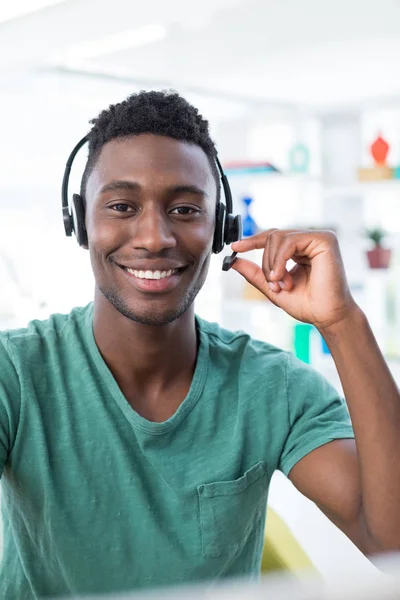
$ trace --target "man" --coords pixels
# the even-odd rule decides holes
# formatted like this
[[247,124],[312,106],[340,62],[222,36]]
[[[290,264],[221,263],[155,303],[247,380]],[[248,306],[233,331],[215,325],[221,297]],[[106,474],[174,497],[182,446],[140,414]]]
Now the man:
[[[341,378],[353,427],[345,403],[319,374],[281,350],[195,317],[193,302],[206,279],[214,235],[216,203],[221,189],[215,162],[216,152],[205,120],[184,99],[173,93],[142,92],[102,112],[92,123],[88,160],[82,183],[86,240],[96,281],[94,303],[0,335],[0,448],[4,519],[4,552],[0,585],[2,600],[103,593],[241,575],[254,576],[259,572],[269,482],[274,470],[281,469],[366,555],[400,548],[400,481],[396,475],[400,459],[400,397],[365,318],[349,292],[336,238],[331,232],[267,231],[232,245],[238,253],[264,247],[262,269],[241,257],[233,267],[265,296],[295,318],[315,325],[327,341]],[[298,265],[289,273],[285,264],[291,257]]]

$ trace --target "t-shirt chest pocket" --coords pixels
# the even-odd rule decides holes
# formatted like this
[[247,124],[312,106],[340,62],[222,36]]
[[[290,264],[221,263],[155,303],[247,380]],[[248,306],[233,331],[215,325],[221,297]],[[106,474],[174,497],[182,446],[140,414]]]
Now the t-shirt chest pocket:
[[246,472],[243,476],[236,480],[211,483],[201,485],[197,488],[199,501],[200,521],[202,544],[202,552],[205,557],[218,557],[226,555],[231,555],[242,548],[252,533],[256,530],[265,512],[269,481],[267,463],[262,460]]

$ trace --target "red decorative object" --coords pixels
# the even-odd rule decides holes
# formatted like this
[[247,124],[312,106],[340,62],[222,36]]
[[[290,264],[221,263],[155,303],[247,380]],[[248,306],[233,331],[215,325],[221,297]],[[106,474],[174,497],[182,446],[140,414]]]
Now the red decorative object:
[[388,143],[379,135],[373,143],[370,148],[371,153],[374,160],[377,165],[382,166],[386,165],[386,160],[390,147]]
[[391,249],[382,248],[381,246],[376,246],[376,247],[368,251],[367,256],[370,269],[389,269],[390,263],[392,253]]

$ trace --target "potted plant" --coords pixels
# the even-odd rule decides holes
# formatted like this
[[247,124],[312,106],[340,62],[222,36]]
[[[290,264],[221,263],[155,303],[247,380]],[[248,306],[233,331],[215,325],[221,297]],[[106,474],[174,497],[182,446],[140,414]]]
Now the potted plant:
[[386,269],[389,267],[392,251],[391,249],[385,248],[382,245],[383,240],[384,240],[386,233],[381,229],[377,227],[375,228],[366,230],[366,237],[373,242],[374,246],[371,250],[367,251],[367,256],[370,269]]

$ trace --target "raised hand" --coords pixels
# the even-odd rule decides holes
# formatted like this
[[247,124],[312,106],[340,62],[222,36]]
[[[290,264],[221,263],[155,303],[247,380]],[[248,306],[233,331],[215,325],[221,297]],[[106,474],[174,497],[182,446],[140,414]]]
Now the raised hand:
[[[264,249],[261,267],[246,259],[238,257],[232,268],[242,275],[246,280],[276,305],[298,320],[312,324],[321,330],[327,329],[346,318],[357,305],[350,293],[337,238],[332,231],[319,231],[283,230],[271,229],[232,244],[232,251],[243,253],[256,249]],[[287,263],[290,259],[296,263],[292,270],[287,270]]]

